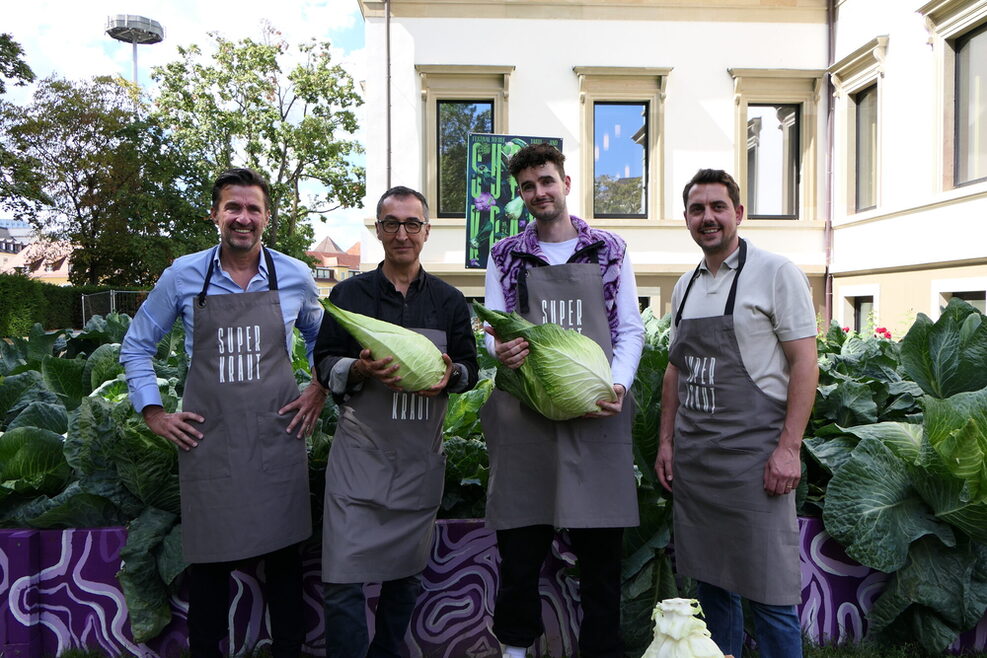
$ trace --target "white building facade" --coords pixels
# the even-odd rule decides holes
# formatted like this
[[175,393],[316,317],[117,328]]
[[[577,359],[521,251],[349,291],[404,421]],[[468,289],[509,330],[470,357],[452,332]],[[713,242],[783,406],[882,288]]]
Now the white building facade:
[[[460,109],[482,118],[482,132],[562,138],[572,187],[569,210],[598,227],[614,230],[628,241],[640,292],[659,313],[668,312],[673,282],[702,258],[682,220],[681,190],[698,168],[726,168],[740,181],[747,213],[740,233],[762,248],[786,254],[808,274],[819,315],[868,331],[871,324],[905,329],[918,311],[937,316],[940,303],[957,293],[977,304],[987,287],[987,175],[984,55],[987,0],[939,0],[921,5],[911,0],[470,0],[358,0],[365,19],[367,62],[366,99],[367,209],[389,185],[403,184],[425,191],[432,207],[432,233],[423,253],[424,266],[471,296],[483,296],[483,270],[465,268],[465,206],[446,194],[455,184],[455,130],[448,124]],[[383,254],[373,239],[363,244],[361,269],[374,267]],[[617,203],[602,192],[609,185],[630,192]],[[957,112],[956,95],[965,95],[966,108]]]

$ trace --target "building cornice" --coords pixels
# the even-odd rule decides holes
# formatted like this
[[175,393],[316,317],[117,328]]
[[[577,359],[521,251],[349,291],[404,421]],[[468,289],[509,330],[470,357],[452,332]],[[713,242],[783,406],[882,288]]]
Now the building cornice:
[[[557,0],[389,0],[391,18],[479,18],[570,20],[624,20],[801,23],[826,23],[826,0]],[[383,18],[385,4],[384,0],[357,0],[364,19]]]

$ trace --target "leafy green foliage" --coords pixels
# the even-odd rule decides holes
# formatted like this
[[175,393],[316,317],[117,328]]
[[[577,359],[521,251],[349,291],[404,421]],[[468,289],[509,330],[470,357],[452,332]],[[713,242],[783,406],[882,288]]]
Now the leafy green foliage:
[[901,354],[902,364],[912,378],[928,394],[938,398],[946,398],[961,392],[978,390],[987,387],[987,370],[984,366],[987,361],[987,323],[979,312],[967,302],[955,297],[950,299],[939,320],[934,323],[925,314],[920,314],[902,341]]
[[[850,556],[869,567],[892,573],[887,589],[875,602],[870,618],[872,638],[886,642],[917,642],[928,652],[941,652],[961,632],[975,626],[987,609],[987,373],[987,336],[982,315],[962,300],[953,300],[936,323],[921,315],[900,345],[900,365],[890,360],[897,348],[887,340],[840,336],[833,327],[820,341],[822,371],[830,382],[822,382],[811,426],[814,436],[804,442],[818,469],[814,483],[820,502],[824,491],[823,518],[827,531],[843,544]],[[833,388],[831,382],[838,377],[845,381]]]
[[[159,555],[165,550],[174,550],[176,541],[165,542],[176,522],[176,515],[149,506],[133,521],[128,525],[128,540],[120,554],[122,566],[117,576],[126,597],[132,633],[136,642],[143,643],[157,636],[171,620],[171,612],[168,599],[169,590],[158,568]],[[162,557],[162,562],[166,564],[173,560],[173,556]],[[173,566],[167,573],[173,577]]]
[[[350,76],[338,65],[332,64],[330,43],[314,41],[300,45],[294,53],[273,27],[266,26],[260,42],[248,38],[235,42],[213,33],[213,52],[205,53],[196,45],[178,48],[180,59],[153,70],[152,76],[161,90],[156,102],[156,115],[194,159],[194,171],[201,180],[213,180],[221,171],[234,166],[249,166],[266,175],[271,184],[271,220],[264,236],[265,243],[302,258],[312,236],[312,229],[302,221],[312,214],[321,216],[340,207],[358,207],[364,195],[364,169],[352,162],[363,149],[351,136],[358,130],[354,108],[362,103]],[[314,186],[320,191],[305,199],[300,190]],[[289,68],[289,61],[298,62]]]
[[39,81],[31,103],[22,107],[0,102],[0,142],[7,154],[4,176],[0,176],[0,196],[17,217],[29,221],[49,239],[73,244],[70,279],[73,283],[106,283],[121,286],[149,285],[175,257],[214,242],[216,236],[211,224],[200,219],[207,204],[203,183],[183,151],[167,136],[159,121],[148,115],[147,105],[136,87],[118,78],[98,77],[77,83],[52,77]]
[[0,95],[6,93],[6,84],[11,83],[17,86],[22,86],[34,80],[35,76],[33,72],[23,59],[24,52],[19,43],[13,40],[11,34],[0,34]]

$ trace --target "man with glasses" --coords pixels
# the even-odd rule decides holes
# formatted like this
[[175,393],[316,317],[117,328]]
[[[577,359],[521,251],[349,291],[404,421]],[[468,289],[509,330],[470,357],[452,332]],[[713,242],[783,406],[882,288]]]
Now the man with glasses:
[[[443,379],[432,388],[412,393],[399,389],[400,377],[389,356],[375,361],[329,314],[325,314],[315,350],[318,377],[339,404],[339,422],[327,464],[323,537],[322,578],[325,583],[326,651],[327,658],[357,658],[402,655],[403,641],[420,588],[420,577],[431,551],[436,513],[442,498],[445,458],[442,452],[442,426],[449,393],[466,391],[476,384],[478,373],[475,342],[466,301],[458,290],[424,271],[418,258],[429,234],[428,207],[423,194],[403,186],[388,189],[377,204],[376,234],[386,253],[377,269],[343,281],[331,290],[330,300],[339,307],[412,329],[429,337],[441,351],[447,366]],[[369,642],[363,585],[372,582],[381,582],[373,640]]]

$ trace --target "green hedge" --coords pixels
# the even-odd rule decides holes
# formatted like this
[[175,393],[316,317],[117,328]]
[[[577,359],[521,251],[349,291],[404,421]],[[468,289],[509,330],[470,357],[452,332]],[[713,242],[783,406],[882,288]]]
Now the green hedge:
[[82,295],[111,290],[109,286],[58,286],[36,280],[20,275],[0,274],[0,336],[25,336],[35,323],[40,323],[48,330],[68,327],[81,328],[83,324],[81,299]]

